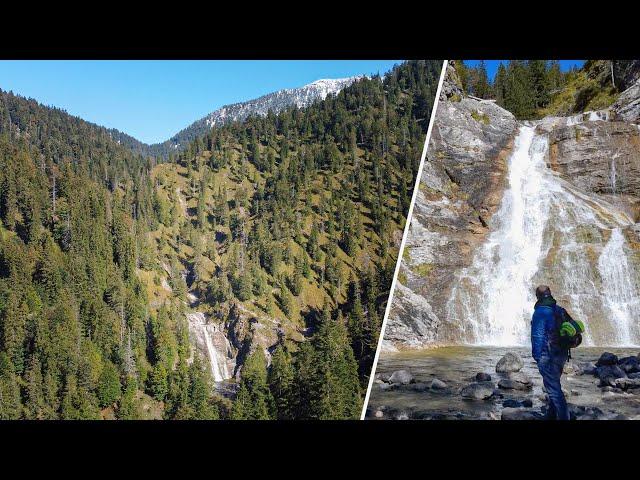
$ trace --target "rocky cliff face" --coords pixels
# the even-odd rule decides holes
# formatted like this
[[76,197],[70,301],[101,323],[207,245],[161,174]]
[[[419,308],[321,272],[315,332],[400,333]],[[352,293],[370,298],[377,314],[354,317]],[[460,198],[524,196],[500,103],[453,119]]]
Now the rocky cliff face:
[[[510,113],[490,102],[475,100],[464,95],[456,79],[455,70],[450,64],[442,91],[420,184],[383,345],[384,350],[421,347],[453,342],[457,328],[446,306],[459,273],[468,267],[493,226],[491,220],[503,198],[506,185],[507,160],[512,150],[514,138],[520,125]],[[622,298],[625,292],[635,292],[640,285],[640,278],[635,278],[640,270],[640,128],[640,86],[638,62],[629,62],[623,66],[612,62],[617,85],[629,85],[610,108],[596,112],[587,112],[569,117],[548,117],[530,124],[548,143],[545,163],[580,197],[605,219],[612,215],[622,215],[635,223],[613,230],[607,225],[566,228],[551,222],[544,235],[549,247],[542,260],[540,275],[554,279],[567,295],[562,301],[579,304],[592,309],[593,323],[600,309],[582,301],[583,290],[596,287],[604,292],[615,283],[621,283],[615,302],[630,311],[635,311],[637,299]],[[564,264],[574,267],[580,265],[589,281],[565,281]],[[619,247],[621,258],[618,266],[605,264],[603,252]],[[596,334],[592,341],[600,341]]]
[[385,331],[384,348],[388,350],[396,348],[417,348],[435,342],[438,330],[443,326],[444,308],[456,271],[469,263],[473,249],[488,232],[487,223],[499,203],[504,186],[505,160],[517,128],[517,123],[513,115],[490,101],[480,101],[466,97],[463,93],[453,66],[450,62],[445,79],[414,209],[391,311]]
[[638,124],[640,123],[640,59],[631,61],[613,62],[613,67],[616,84],[623,91],[613,106],[612,110],[615,118],[622,121],[631,122]]
[[[618,201],[626,203],[630,213],[638,222],[640,194],[640,127],[629,122],[600,120],[596,118],[576,125],[562,125],[548,129],[549,147],[549,166],[574,185],[584,190],[607,197],[616,196]],[[540,126],[539,130],[544,131],[546,127]]]

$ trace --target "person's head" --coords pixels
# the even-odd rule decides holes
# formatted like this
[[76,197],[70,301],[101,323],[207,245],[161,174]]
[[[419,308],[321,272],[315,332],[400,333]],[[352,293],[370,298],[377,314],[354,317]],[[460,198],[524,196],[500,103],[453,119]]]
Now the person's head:
[[551,296],[551,294],[550,287],[546,285],[539,285],[536,289],[535,293],[538,300],[539,299],[546,297]]

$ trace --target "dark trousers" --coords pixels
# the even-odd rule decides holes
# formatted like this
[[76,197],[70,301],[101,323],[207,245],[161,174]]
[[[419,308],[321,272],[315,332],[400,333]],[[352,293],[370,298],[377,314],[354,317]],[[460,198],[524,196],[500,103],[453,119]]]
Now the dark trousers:
[[570,415],[565,397],[563,393],[560,380],[565,362],[567,361],[567,354],[564,352],[558,354],[541,356],[537,365],[540,373],[543,379],[543,383],[549,399],[547,418],[559,420],[570,420]]

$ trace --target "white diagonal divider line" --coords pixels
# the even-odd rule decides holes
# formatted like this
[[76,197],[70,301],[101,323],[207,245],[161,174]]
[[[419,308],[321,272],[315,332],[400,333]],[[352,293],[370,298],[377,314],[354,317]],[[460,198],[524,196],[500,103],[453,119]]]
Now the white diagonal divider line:
[[402,239],[400,247],[387,303],[379,337],[366,395],[364,401],[360,419],[364,420],[372,387],[375,377],[376,369],[380,354],[382,343],[389,314],[392,303],[396,283],[401,263],[402,257],[411,221],[413,211],[419,188],[419,185],[433,126],[436,115],[439,102],[439,98],[448,64],[448,60],[444,60],[430,118],[427,132],[418,170],[415,181],[411,201],[407,215]]

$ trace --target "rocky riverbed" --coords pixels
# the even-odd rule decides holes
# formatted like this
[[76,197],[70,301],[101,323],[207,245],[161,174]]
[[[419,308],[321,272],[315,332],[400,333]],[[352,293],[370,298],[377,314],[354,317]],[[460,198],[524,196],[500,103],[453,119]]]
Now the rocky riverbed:
[[[534,420],[542,418],[548,403],[536,365],[527,348],[473,347],[458,346],[393,353],[383,353],[379,361],[367,411],[367,419],[479,420]],[[640,419],[640,349],[579,347],[572,352],[572,359],[565,368],[562,385],[573,416],[578,420]]]

